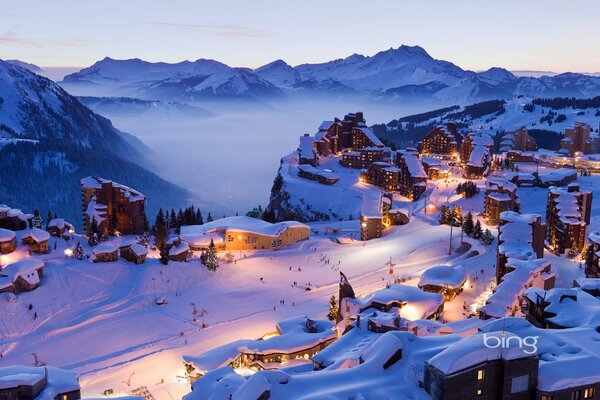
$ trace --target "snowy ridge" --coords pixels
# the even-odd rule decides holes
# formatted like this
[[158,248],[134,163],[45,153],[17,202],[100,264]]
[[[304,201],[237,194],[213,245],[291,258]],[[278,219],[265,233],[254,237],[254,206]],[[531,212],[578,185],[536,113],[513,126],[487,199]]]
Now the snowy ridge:
[[89,67],[65,77],[60,84],[77,94],[100,93],[104,95],[134,96],[147,99],[150,94],[161,95],[160,99],[185,99],[210,96],[264,97],[285,92],[291,95],[300,92],[352,93],[373,95],[377,98],[396,99],[420,99],[447,104],[499,98],[510,98],[514,95],[547,97],[566,96],[588,97],[600,94],[600,77],[571,73],[538,77],[519,77],[502,68],[495,67],[480,73],[465,70],[450,62],[433,58],[422,47],[401,45],[370,56],[354,54],[344,58],[316,64],[303,64],[293,67],[281,60],[277,60],[253,70],[246,68],[233,68],[214,60],[202,59],[171,64],[162,62],[152,63],[137,59],[117,60],[106,58]]

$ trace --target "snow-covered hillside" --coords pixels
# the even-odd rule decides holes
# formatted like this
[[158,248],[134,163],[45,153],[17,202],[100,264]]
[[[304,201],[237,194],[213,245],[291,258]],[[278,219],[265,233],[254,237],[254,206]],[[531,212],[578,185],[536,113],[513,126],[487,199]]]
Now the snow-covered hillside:
[[180,207],[186,203],[187,192],[163,180],[142,166],[150,166],[149,151],[135,136],[117,130],[109,120],[94,113],[55,83],[18,66],[0,60],[0,183],[0,201],[28,210],[51,210],[78,224],[81,219],[80,211],[77,206],[80,202],[80,179],[89,175],[98,175],[130,185],[149,195],[155,203],[150,206],[152,216],[160,206]]
[[357,54],[323,63],[303,64],[293,67],[279,59],[253,70],[245,68],[233,68],[217,61],[203,59],[172,64],[164,63],[152,63],[137,59],[117,60],[106,58],[85,69],[65,77],[61,85],[73,93],[80,95],[125,96],[166,100],[196,100],[215,97],[227,97],[262,98],[279,94],[283,92],[292,97],[297,94],[328,91],[368,95],[377,99],[394,100],[424,100],[443,105],[462,104],[478,100],[501,98],[511,98],[514,94],[539,97],[571,96],[588,97],[600,94],[600,77],[571,73],[536,78],[516,76],[504,69],[496,67],[480,73],[465,70],[450,62],[433,58],[422,47],[401,45],[370,56]]
[[600,123],[600,97],[586,100],[567,98],[543,99],[518,96],[504,101],[488,101],[461,107],[455,106],[419,114],[402,117],[376,127],[375,131],[382,139],[398,144],[407,141],[417,142],[430,130],[438,125],[451,122],[456,124],[464,132],[476,130],[482,130],[494,134],[498,132],[513,131],[523,126],[531,130],[541,146],[556,150],[561,134],[576,121],[589,123],[597,136]]

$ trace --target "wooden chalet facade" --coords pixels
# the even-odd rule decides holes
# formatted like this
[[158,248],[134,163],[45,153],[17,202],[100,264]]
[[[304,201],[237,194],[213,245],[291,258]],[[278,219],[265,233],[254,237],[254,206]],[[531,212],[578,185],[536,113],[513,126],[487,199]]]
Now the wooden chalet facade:
[[146,222],[145,207],[145,196],[139,192],[123,185],[101,178],[91,176],[81,180],[83,223],[87,233],[90,234],[90,225],[94,217],[101,231],[105,236],[117,232],[123,235],[143,234]]

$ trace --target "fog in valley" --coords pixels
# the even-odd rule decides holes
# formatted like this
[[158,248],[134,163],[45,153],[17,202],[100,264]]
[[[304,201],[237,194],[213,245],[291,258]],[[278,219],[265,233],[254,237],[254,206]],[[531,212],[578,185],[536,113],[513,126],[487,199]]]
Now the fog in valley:
[[371,101],[355,99],[349,100],[312,99],[292,102],[285,100],[268,104],[230,103],[194,104],[214,113],[212,117],[188,117],[177,111],[150,111],[142,113],[128,114],[121,112],[97,112],[111,119],[117,128],[137,136],[154,152],[151,156],[155,172],[164,178],[189,190],[192,194],[191,203],[201,207],[205,215],[209,210],[216,216],[241,214],[259,205],[265,206],[268,202],[271,187],[282,157],[298,147],[299,136],[305,133],[314,134],[322,121],[341,117],[348,112],[363,111],[368,124],[383,123],[402,116],[431,109],[430,105],[406,104],[376,104]]

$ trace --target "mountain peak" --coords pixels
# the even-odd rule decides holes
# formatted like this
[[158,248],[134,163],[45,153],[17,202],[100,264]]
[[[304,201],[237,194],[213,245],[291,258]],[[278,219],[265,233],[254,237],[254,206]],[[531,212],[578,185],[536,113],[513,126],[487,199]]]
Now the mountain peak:
[[501,82],[508,82],[517,79],[517,77],[507,70],[503,68],[497,67],[492,67],[486,71],[478,73],[478,77],[488,81]]
[[5,60],[7,63],[21,67],[33,72],[40,72],[42,71],[40,67],[36,65],[19,60],[13,59],[11,60]]

